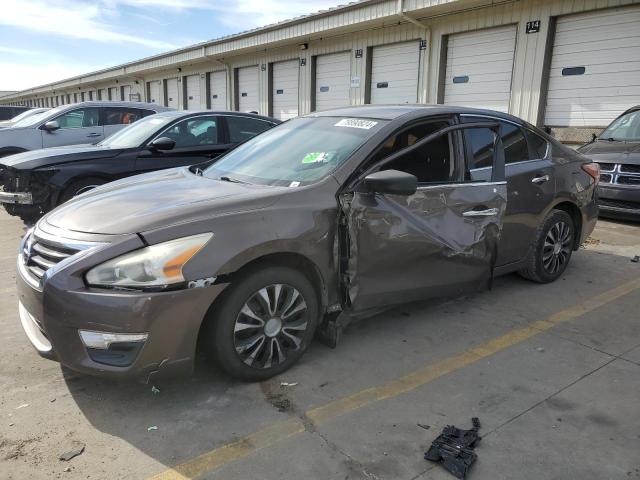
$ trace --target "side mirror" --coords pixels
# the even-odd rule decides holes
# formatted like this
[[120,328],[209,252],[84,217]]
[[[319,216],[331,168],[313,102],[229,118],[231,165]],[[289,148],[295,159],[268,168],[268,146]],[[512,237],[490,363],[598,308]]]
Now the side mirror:
[[364,185],[369,192],[373,192],[408,196],[414,194],[417,189],[417,177],[408,173],[396,170],[385,170],[367,175],[363,182]]
[[176,143],[174,140],[167,137],[161,137],[152,141],[148,146],[151,150],[158,151],[170,151],[175,147]]
[[45,123],[43,126],[44,129],[50,132],[54,131],[60,128],[59,124],[56,120],[52,120]]

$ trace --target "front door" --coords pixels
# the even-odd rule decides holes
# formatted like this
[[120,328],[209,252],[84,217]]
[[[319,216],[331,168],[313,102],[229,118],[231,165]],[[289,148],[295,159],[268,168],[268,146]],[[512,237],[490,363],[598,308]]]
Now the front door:
[[[341,257],[347,259],[342,269],[346,305],[353,311],[418,300],[441,295],[454,295],[486,286],[492,277],[506,204],[506,183],[504,179],[504,158],[497,123],[458,125],[431,122],[415,126],[391,138],[384,147],[390,154],[375,164],[365,172],[392,169],[411,173],[417,177],[419,187],[413,195],[407,196],[360,192],[357,188],[340,196],[343,230],[346,238],[342,245],[347,251]],[[494,176],[487,181],[474,181],[469,177],[470,165],[466,158],[461,130],[470,128],[489,130],[495,141],[484,157],[493,166]]]
[[102,124],[100,120],[100,113],[99,108],[93,107],[88,107],[68,111],[53,119],[58,122],[59,128],[55,130],[49,131],[41,128],[43,148],[59,146],[83,144],[94,144],[100,141],[104,138],[104,133]]

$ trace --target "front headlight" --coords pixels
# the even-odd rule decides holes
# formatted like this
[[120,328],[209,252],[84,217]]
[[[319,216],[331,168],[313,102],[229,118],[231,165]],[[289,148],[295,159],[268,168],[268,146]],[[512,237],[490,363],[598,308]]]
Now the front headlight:
[[212,232],[182,238],[154,245],[129,253],[108,261],[95,267],[86,274],[87,284],[91,286],[108,287],[141,288],[160,288],[185,281],[182,270],[189,260],[201,250],[213,236]]

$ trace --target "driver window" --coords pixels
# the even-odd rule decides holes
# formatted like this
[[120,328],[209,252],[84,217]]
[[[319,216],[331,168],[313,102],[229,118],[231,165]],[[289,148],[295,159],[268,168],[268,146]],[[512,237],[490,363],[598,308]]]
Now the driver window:
[[175,148],[182,148],[218,144],[219,133],[217,119],[214,117],[198,117],[181,121],[164,132],[161,136],[170,138],[176,142]]
[[60,129],[91,127],[99,126],[99,112],[97,108],[86,108],[69,111],[63,114],[54,119],[58,122]]
[[[444,183],[456,181],[455,162],[452,154],[453,150],[453,140],[451,134],[441,136],[412,152],[407,153],[394,161],[383,166],[382,170],[399,170],[416,176],[419,183]],[[448,126],[449,122],[433,122],[417,125],[390,138],[378,153],[375,160],[381,160],[391,154],[413,145],[421,139]]]

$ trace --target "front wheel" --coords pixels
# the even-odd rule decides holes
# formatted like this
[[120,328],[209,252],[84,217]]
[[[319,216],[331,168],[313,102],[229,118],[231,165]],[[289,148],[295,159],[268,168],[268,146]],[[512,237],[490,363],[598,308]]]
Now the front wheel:
[[66,202],[79,195],[95,188],[108,182],[104,180],[99,178],[86,178],[79,180],[73,182],[64,189],[59,198],[56,206]]
[[556,280],[564,273],[570,261],[575,241],[575,227],[572,219],[566,212],[559,210],[552,210],[538,229],[534,240],[533,251],[530,255],[527,267],[520,271],[521,276],[540,283],[548,283]]
[[315,289],[306,276],[295,270],[284,267],[268,267],[244,276],[225,295],[214,314],[213,338],[211,344],[214,356],[221,368],[234,377],[246,381],[261,381],[287,370],[303,355],[313,337],[319,317],[319,307]]

